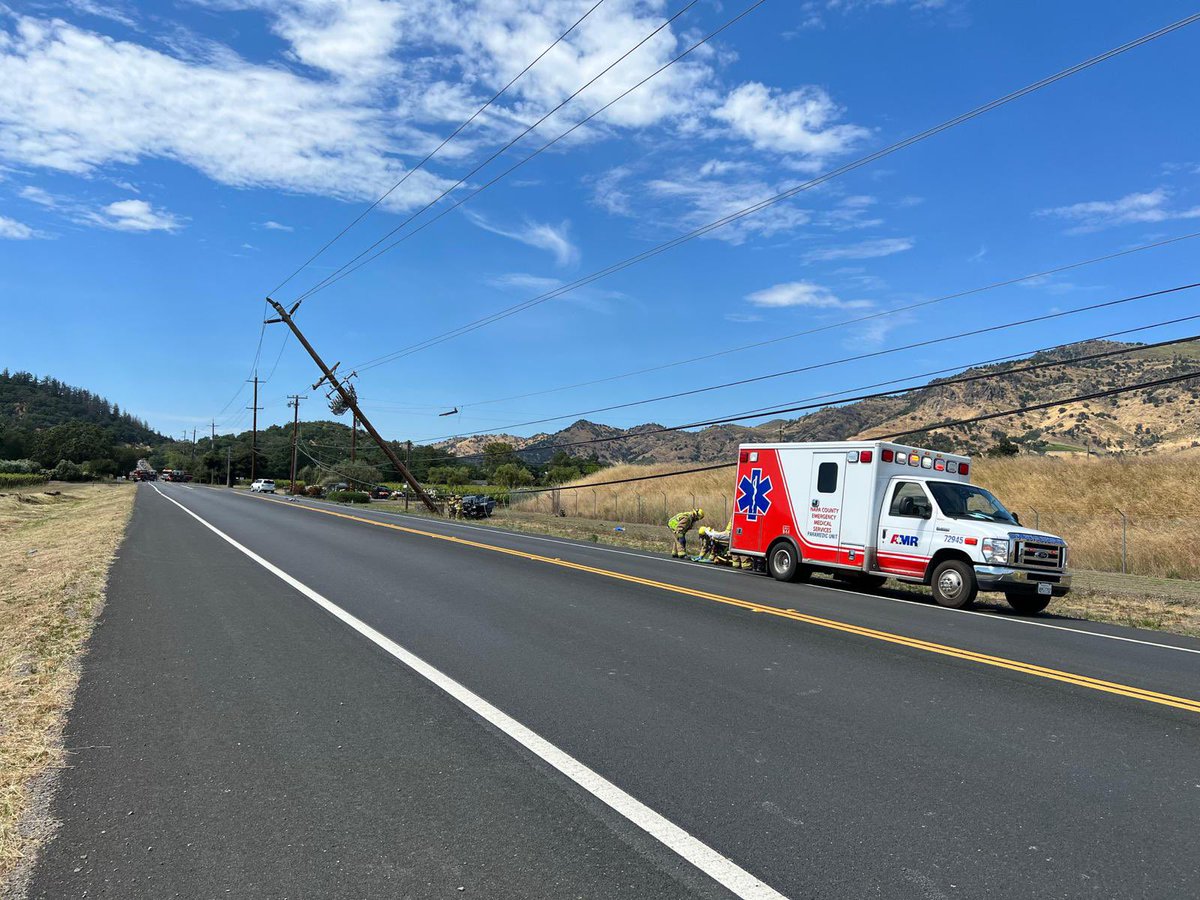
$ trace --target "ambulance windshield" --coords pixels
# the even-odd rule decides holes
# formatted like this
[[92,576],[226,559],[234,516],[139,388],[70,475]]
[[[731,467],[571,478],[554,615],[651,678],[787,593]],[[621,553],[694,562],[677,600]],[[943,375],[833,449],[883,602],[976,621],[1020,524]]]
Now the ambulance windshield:
[[986,490],[967,484],[939,481],[928,481],[927,485],[943,514],[950,518],[998,522],[1017,524],[1015,519],[1002,503]]

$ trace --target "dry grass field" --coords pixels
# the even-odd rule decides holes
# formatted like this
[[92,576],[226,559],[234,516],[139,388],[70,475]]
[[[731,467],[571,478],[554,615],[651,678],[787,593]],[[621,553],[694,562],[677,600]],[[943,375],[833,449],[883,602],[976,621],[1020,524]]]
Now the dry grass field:
[[0,677],[0,885],[15,870],[31,848],[44,837],[48,824],[36,809],[36,781],[63,763],[62,728],[78,679],[78,658],[101,606],[107,573],[130,514],[135,493],[133,485],[53,485],[47,487],[61,492],[57,497],[44,494],[45,486],[0,493]]
[[[1070,542],[1074,568],[1114,572],[1122,569],[1122,511],[1125,515],[1126,571],[1134,574],[1175,579],[1200,579],[1200,556],[1190,552],[1186,536],[1200,525],[1200,479],[1190,474],[1200,455],[1189,452],[1136,457],[1056,457],[978,458],[972,481],[993,491],[1011,509],[1019,513],[1024,524],[1060,534]],[[567,516],[625,523],[661,524],[675,512],[698,505],[705,509],[710,523],[723,529],[733,502],[733,468],[629,484],[589,488],[592,483],[664,473],[693,466],[664,465],[648,466],[627,465],[606,469],[571,484],[579,489],[539,495],[518,505],[518,510],[550,513],[556,504]]]

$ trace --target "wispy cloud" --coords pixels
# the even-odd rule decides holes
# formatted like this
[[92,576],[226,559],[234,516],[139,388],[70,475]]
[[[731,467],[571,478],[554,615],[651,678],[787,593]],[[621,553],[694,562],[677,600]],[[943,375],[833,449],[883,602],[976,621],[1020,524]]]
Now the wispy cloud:
[[21,240],[33,239],[36,235],[35,229],[19,221],[4,216],[0,216],[0,239]]
[[58,199],[40,187],[30,185],[22,188],[19,193],[20,197],[28,201],[47,208],[55,208],[59,203]]
[[765,289],[749,294],[746,299],[754,306],[770,308],[804,307],[820,309],[861,309],[873,307],[872,301],[866,300],[843,300],[828,288],[806,281],[796,281],[777,284]]
[[84,221],[114,230],[131,232],[176,231],[182,227],[182,222],[175,216],[164,210],[155,208],[146,201],[138,199],[129,199],[108,204],[102,210],[85,213],[82,217]]
[[907,251],[915,247],[915,238],[883,238],[863,241],[853,244],[814,249],[805,254],[804,259],[809,262],[880,258]]
[[1174,208],[1170,205],[1171,191],[1161,187],[1151,191],[1128,194],[1116,200],[1090,201],[1036,211],[1038,216],[1058,218],[1075,223],[1067,232],[1073,234],[1087,233],[1126,224],[1145,223],[1158,223],[1171,220],[1200,218],[1200,206]]
[[261,223],[261,227],[267,230],[274,230],[288,232],[294,232],[294,227],[271,220]]
[[569,221],[564,221],[556,225],[549,223],[541,223],[528,220],[516,227],[506,227],[495,224],[482,215],[471,211],[466,211],[465,216],[476,226],[490,232],[551,253],[559,266],[573,265],[579,258],[579,250],[569,239]]

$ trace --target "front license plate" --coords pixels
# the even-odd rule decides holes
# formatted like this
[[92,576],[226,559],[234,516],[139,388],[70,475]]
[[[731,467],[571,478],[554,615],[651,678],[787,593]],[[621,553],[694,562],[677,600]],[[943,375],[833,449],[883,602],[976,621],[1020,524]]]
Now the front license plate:
[[1037,584],[1037,593],[1040,595],[1052,595],[1052,586],[1048,583],[1042,582]]

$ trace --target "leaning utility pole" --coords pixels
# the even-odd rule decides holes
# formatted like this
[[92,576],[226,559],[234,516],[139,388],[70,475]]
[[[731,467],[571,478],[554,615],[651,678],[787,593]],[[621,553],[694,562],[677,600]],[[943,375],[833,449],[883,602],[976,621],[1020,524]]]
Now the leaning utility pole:
[[356,447],[357,425],[358,424],[357,413],[352,411],[352,428],[350,450],[350,459],[352,463],[356,461]]
[[290,469],[291,482],[289,494],[294,495],[295,490],[297,467],[297,451],[298,417],[299,402],[308,397],[299,395],[289,395],[289,406],[294,409],[294,416],[291,453],[291,471]]
[[258,405],[258,388],[259,380],[256,372],[253,379],[254,390],[253,397],[253,401],[251,409],[253,413],[252,428],[251,469],[250,477],[252,482],[256,479],[257,451],[257,412],[261,409]]
[[365,430],[377,444],[396,470],[413,489],[431,512],[440,513],[440,509],[399,458],[392,447],[382,437],[359,408],[354,393],[348,390],[334,373],[337,363],[332,369],[327,366],[294,322],[292,316],[300,304],[296,303],[288,310],[275,300],[266,298],[278,314],[278,318],[265,320],[267,324],[282,322],[286,324],[323,373],[323,377],[313,386],[314,391],[327,381],[337,393],[347,408],[351,410],[362,424]]

